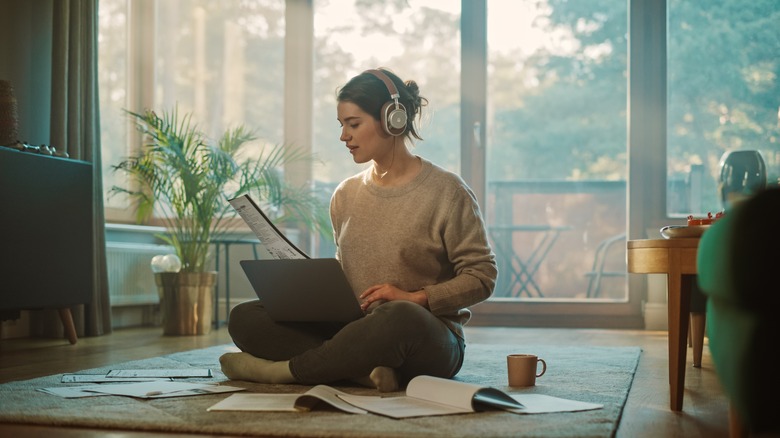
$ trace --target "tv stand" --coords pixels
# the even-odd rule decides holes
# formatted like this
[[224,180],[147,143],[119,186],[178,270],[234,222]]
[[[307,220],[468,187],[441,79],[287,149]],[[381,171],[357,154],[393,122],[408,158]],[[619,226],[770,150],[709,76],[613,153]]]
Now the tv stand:
[[67,338],[74,345],[77,339],[70,306],[90,303],[93,291],[94,241],[92,163],[0,147],[0,241],[3,247],[4,263],[0,264],[0,276],[6,286],[0,288],[0,313],[4,316],[13,311],[40,309],[57,309]]

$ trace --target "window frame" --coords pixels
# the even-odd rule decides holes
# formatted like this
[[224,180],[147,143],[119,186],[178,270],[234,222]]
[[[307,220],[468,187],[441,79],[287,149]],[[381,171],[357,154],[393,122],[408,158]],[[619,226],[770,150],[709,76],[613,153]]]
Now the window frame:
[[[629,51],[628,82],[628,129],[627,234],[629,239],[647,238],[646,230],[670,223],[666,209],[666,3],[652,0],[628,0]],[[487,0],[461,0],[461,176],[472,187],[484,211],[486,198],[485,162],[487,79]],[[515,301],[490,300],[474,307],[473,325],[638,328],[643,326],[642,303],[647,291],[645,276],[631,274],[628,278],[628,301],[624,303],[589,302]],[[286,33],[285,51],[296,56],[285,56],[284,110],[285,141],[312,145],[312,102],[313,0],[286,0]],[[142,61],[128,64],[128,108],[152,107],[154,99],[154,33],[141,25],[156,20],[157,2],[128,0],[128,58]],[[106,217],[108,222],[129,223],[132,210],[107,208]],[[297,165],[286,172],[302,182],[308,180],[313,170]],[[128,125],[128,143],[138,145],[138,132]]]
[[[657,228],[669,223],[666,211],[666,3],[649,0],[627,0],[629,25],[627,123],[628,176],[627,187],[627,239],[647,238],[646,229]],[[586,302],[560,302],[540,300],[515,301],[491,300],[480,304],[473,309],[472,325],[614,328],[644,328],[644,319],[642,313],[643,302],[647,294],[646,275],[628,274],[628,301],[620,303],[592,301]],[[484,31],[468,33],[475,39],[462,41],[464,54],[470,50],[476,51],[487,42],[477,37],[488,38]],[[462,0],[464,15],[468,5],[468,10],[484,10],[487,0]],[[462,140],[464,158],[479,156],[476,143]],[[479,84],[479,75],[468,76],[473,69],[463,68],[462,83]],[[479,188],[479,184],[464,164],[463,177],[467,183]],[[470,132],[463,122],[460,127],[462,135]],[[469,21],[464,18],[461,25],[467,28]],[[475,104],[485,107],[487,103],[483,100]],[[480,163],[471,163],[471,168],[478,167]],[[463,63],[471,59],[463,57]],[[483,119],[481,126],[487,129]],[[467,32],[462,29],[464,39]]]

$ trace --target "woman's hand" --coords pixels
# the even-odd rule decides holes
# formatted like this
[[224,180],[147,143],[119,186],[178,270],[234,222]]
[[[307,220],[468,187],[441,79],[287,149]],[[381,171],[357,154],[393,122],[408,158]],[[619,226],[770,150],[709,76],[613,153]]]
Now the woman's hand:
[[372,309],[381,304],[388,301],[401,300],[411,301],[426,308],[428,303],[427,295],[424,290],[409,292],[402,290],[391,284],[381,284],[370,287],[363,292],[359,297],[361,301],[361,307],[364,312],[370,308]]

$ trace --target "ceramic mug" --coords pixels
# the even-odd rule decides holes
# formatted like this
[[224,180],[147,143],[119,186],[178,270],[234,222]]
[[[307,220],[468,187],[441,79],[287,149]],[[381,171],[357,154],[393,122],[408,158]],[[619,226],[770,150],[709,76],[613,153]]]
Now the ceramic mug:
[[[507,356],[508,382],[510,387],[526,387],[535,385],[536,378],[540,377],[545,374],[547,367],[545,361],[535,355],[529,354],[511,354]],[[542,366],[541,372],[537,369],[540,363]]]

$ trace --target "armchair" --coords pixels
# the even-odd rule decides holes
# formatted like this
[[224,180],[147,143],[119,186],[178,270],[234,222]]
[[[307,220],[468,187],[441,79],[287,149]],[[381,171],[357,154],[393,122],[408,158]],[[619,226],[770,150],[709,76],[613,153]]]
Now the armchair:
[[780,187],[765,190],[735,206],[703,234],[698,249],[698,285],[707,298],[707,330],[712,357],[717,374],[730,403],[730,429],[733,435],[749,434],[762,436],[780,434],[780,375],[776,361],[780,323],[777,313],[780,306],[780,203]]

